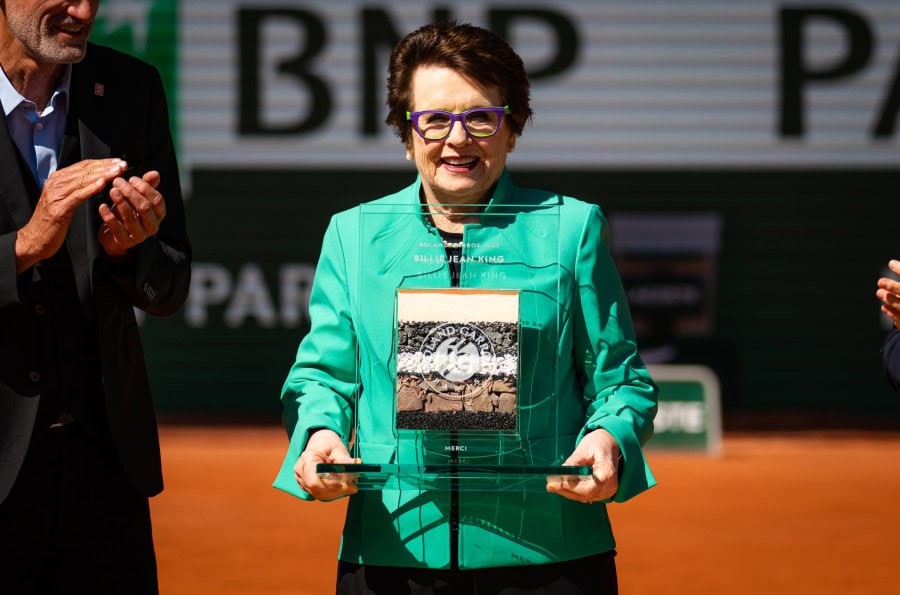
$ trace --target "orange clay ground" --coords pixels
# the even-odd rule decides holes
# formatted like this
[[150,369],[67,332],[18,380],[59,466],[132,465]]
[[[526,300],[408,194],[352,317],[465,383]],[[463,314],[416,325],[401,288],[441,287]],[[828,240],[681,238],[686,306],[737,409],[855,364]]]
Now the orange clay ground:
[[[622,595],[764,595],[797,594],[886,595],[900,592],[900,433],[829,432],[784,434],[753,434],[725,433],[721,457],[648,450],[659,486],[629,502],[609,508],[618,543],[617,564]],[[305,503],[270,487],[286,445],[285,433],[277,427],[163,425],[161,433],[166,490],[151,501],[162,595],[201,595],[332,594],[344,503]]]

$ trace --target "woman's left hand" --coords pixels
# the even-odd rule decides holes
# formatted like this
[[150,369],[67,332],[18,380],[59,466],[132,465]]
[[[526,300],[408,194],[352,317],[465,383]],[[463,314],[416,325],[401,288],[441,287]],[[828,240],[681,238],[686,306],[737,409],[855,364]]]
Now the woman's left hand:
[[565,461],[563,465],[587,465],[592,467],[593,472],[591,478],[586,480],[564,479],[560,481],[548,481],[547,486],[548,491],[576,501],[588,503],[613,498],[618,488],[618,466],[620,451],[617,441],[609,432],[601,428],[589,433],[582,438],[572,455]]

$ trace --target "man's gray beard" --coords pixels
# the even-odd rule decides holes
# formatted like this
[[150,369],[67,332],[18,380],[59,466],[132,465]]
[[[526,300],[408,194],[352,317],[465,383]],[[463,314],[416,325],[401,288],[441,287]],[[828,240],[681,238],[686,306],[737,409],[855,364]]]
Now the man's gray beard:
[[55,48],[57,51],[52,48],[40,47],[41,52],[35,54],[41,61],[58,64],[71,64],[79,62],[83,59],[86,53],[86,47],[82,48],[74,48],[67,46],[63,48]]
[[51,36],[44,36],[39,28],[35,28],[33,23],[24,18],[13,15],[8,20],[9,27],[25,48],[28,55],[40,62],[58,64],[67,64],[80,62],[86,54],[86,43],[79,45],[68,45],[56,43]]

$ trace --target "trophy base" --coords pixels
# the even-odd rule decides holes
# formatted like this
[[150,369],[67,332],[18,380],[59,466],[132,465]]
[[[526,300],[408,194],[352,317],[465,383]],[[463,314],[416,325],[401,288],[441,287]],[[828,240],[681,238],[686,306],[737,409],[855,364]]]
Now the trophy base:
[[355,483],[359,491],[399,490],[404,489],[469,492],[474,491],[500,492],[505,491],[546,491],[547,482],[582,481],[592,478],[591,466],[526,466],[455,464],[326,464],[319,463],[316,469],[320,477],[340,480]]

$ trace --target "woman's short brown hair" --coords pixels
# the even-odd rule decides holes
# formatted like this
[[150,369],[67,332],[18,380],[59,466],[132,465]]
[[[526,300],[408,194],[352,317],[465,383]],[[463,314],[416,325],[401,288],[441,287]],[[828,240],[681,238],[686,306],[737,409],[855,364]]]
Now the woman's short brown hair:
[[447,67],[482,85],[497,87],[511,112],[505,120],[516,135],[521,135],[525,124],[531,118],[530,85],[522,60],[506,41],[488,30],[469,24],[461,24],[450,20],[426,25],[407,35],[393,48],[389,64],[387,105],[390,110],[385,122],[393,128],[405,144],[409,142],[412,129],[411,124],[406,118],[406,112],[411,110],[411,81],[416,68],[423,65]]

